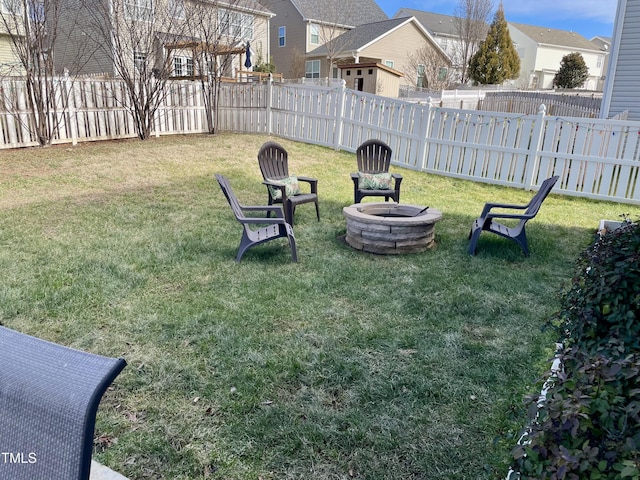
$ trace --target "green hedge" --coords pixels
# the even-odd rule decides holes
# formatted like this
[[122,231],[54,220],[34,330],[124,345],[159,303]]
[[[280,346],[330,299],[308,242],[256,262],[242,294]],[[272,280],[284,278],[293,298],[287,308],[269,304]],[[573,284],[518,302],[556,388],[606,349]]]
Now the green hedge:
[[526,431],[525,441],[513,450],[513,467],[521,479],[640,479],[640,325],[638,314],[640,307],[640,227],[627,222],[624,226],[597,239],[579,258],[570,288],[563,294],[561,310],[548,324],[558,331],[559,339],[565,347],[560,356],[562,370],[556,373],[548,372],[546,376],[546,399],[541,403],[536,395],[528,399],[531,422]]

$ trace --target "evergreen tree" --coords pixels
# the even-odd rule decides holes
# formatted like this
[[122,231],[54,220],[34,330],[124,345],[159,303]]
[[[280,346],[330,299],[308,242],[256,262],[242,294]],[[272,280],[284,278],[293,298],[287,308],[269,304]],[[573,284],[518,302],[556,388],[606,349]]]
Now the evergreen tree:
[[560,68],[554,78],[553,85],[559,88],[578,88],[583,86],[589,75],[589,71],[581,54],[577,52],[573,52],[564,56],[561,61]]
[[502,3],[500,3],[486,38],[480,45],[479,49],[471,58],[469,64],[469,75],[477,84],[500,84],[509,79],[515,79],[519,77],[520,65],[520,60],[509,33]]

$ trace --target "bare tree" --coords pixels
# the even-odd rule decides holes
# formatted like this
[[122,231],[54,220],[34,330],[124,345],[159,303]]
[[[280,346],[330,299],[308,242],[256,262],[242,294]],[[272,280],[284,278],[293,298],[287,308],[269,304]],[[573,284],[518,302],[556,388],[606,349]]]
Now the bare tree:
[[[125,86],[126,100],[122,100],[123,105],[133,117],[138,137],[143,140],[149,138],[154,128],[154,123],[157,111],[167,94],[166,84],[175,67],[166,53],[166,47],[184,39],[185,26],[186,22],[184,0],[166,0],[157,2],[150,0],[110,0],[112,1],[86,2],[82,5],[88,20],[86,25],[87,41],[93,42],[97,49],[96,54],[106,59],[113,70],[113,74],[121,78]],[[187,71],[194,66],[185,60],[183,68]]]
[[[58,32],[58,24],[60,16],[60,2],[56,0],[3,0],[0,10],[1,23],[9,38],[13,54],[17,59],[17,63],[8,73],[24,77],[26,89],[25,96],[31,114],[29,128],[41,146],[50,145],[61,120],[58,103],[62,96],[65,83],[54,77],[55,71],[54,67],[55,43]],[[7,93],[5,100],[15,110],[18,105],[11,105],[20,101],[18,92],[10,98]]]
[[317,36],[319,45],[323,45],[326,49],[327,67],[327,77],[331,77],[334,65],[339,57],[350,47],[348,37],[343,35],[356,26],[344,24],[350,19],[357,18],[357,12],[355,12],[356,2],[350,2],[346,0],[325,0],[323,3],[323,9],[326,13],[322,23],[312,24],[312,37]]
[[292,57],[290,70],[290,74],[291,78],[299,79],[305,77],[306,70],[305,69],[305,58],[301,51],[296,47],[292,51]]
[[408,56],[404,72],[407,78],[416,78],[416,86],[433,90],[439,90],[447,88],[453,83],[454,72],[451,70],[451,62],[430,45],[426,44],[412,54]]
[[[198,1],[189,4],[187,16],[190,20],[188,24],[188,34],[193,40],[193,59],[201,84],[207,116],[208,129],[210,133],[215,133],[218,121],[220,91],[223,78],[233,76],[233,68],[251,68],[238,61],[248,52],[253,52],[251,43],[258,29],[266,28],[261,23],[257,23],[246,0],[228,0],[221,2],[215,1]],[[252,63],[257,61],[254,56]]]
[[485,38],[488,31],[490,15],[493,9],[493,4],[492,0],[459,0],[459,1],[454,13],[453,23],[459,40],[456,44],[456,50],[454,56],[454,62],[460,70],[460,82],[464,84],[468,81],[468,66],[470,58],[475,54],[480,44]]

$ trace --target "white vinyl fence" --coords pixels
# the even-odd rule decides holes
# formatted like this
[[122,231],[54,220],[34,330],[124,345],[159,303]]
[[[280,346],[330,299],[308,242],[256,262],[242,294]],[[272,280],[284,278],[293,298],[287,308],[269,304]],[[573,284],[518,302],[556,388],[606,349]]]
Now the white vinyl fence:
[[[290,139],[354,152],[359,144],[370,138],[379,138],[393,147],[395,165],[436,174],[534,190],[544,179],[556,174],[561,177],[553,192],[598,199],[640,204],[640,122],[553,116],[545,114],[544,107],[536,114],[501,113],[433,107],[350,90],[341,85],[328,87],[275,83],[223,84],[220,99],[217,131],[267,134]],[[125,106],[127,101],[122,84],[118,80],[83,79],[70,82],[60,102],[61,123],[54,143],[136,137],[132,120]],[[167,96],[156,117],[155,135],[207,132],[206,118],[199,83],[186,81],[175,81],[168,84]],[[0,149],[34,145],[28,121],[30,117],[19,81],[1,82],[0,115]]]

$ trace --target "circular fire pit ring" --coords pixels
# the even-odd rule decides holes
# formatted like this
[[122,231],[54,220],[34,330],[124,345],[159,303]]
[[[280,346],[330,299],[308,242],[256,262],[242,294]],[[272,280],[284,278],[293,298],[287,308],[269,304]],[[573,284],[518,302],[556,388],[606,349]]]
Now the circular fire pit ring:
[[435,223],[442,219],[442,213],[434,208],[390,202],[383,203],[359,203],[343,208],[343,214],[346,218],[347,230],[345,240],[353,248],[376,254],[399,254],[420,252],[434,246],[434,233]]

